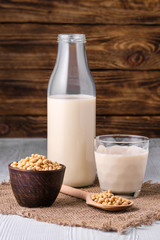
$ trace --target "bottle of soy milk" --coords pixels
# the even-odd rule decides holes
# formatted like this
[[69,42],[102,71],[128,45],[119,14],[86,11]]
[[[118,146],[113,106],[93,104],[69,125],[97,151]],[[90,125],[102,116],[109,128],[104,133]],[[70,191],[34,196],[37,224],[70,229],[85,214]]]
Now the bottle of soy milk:
[[96,105],[96,94],[95,85],[88,66],[85,49],[85,41],[86,43],[85,35],[81,34],[60,34],[58,37],[58,53],[55,67],[50,78],[48,89],[48,159],[64,164],[66,167],[66,171],[63,183],[70,186],[77,187],[90,185],[94,182],[96,171],[95,171],[94,148],[95,127]]

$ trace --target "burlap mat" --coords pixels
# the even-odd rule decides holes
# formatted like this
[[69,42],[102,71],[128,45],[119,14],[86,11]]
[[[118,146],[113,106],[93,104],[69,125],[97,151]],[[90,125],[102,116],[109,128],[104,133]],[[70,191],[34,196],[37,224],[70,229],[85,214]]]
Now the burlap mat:
[[[3,182],[0,186],[0,212],[4,214],[14,214],[29,218],[32,218],[41,221],[63,225],[76,226],[86,227],[90,228],[99,229],[105,231],[117,231],[121,233],[126,229],[130,227],[141,226],[139,225],[145,224],[149,225],[156,220],[160,220],[160,183],[154,183],[154,184],[149,181],[143,184],[141,193],[140,197],[134,200],[134,206],[125,211],[113,213],[98,209],[86,205],[84,201],[79,199],[62,194],[60,194],[52,206],[47,208],[28,208],[20,207],[16,201],[13,195],[11,188],[10,183]],[[96,185],[89,188],[83,189],[90,192],[100,192],[100,188]]]

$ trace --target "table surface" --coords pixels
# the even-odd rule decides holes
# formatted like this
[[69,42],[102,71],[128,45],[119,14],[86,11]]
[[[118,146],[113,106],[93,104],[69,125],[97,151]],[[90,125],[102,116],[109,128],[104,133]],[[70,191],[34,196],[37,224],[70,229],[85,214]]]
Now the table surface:
[[[91,240],[95,239],[104,240],[110,239],[109,240],[160,240],[160,221],[155,222],[150,226],[144,226],[136,228],[132,228],[128,230],[125,234],[119,234],[115,232],[103,232],[103,231],[84,228],[78,227],[62,226],[54,224],[39,222],[33,219],[24,218],[19,216],[13,215],[4,215],[0,214],[0,240],[38,240],[45,239],[49,240],[52,239],[56,240],[59,239],[72,240],[70,239],[79,240]],[[8,163],[15,161],[29,155],[33,153],[37,153],[41,154],[46,155],[46,139],[40,138],[28,138],[24,139],[10,138],[0,139],[0,182],[9,179],[8,167]],[[150,139],[150,150],[145,177],[144,181],[151,180],[160,182],[160,139]]]

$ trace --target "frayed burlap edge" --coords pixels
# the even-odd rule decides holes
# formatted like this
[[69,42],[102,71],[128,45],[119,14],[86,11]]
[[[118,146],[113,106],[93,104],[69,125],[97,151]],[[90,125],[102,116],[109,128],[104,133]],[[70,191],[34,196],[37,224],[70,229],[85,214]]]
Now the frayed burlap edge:
[[[143,184],[141,193],[140,197],[134,200],[134,206],[125,211],[117,212],[113,213],[98,209],[92,207],[87,205],[83,200],[74,198],[60,193],[56,201],[51,207],[47,208],[27,208],[19,206],[15,199],[13,194],[11,188],[10,182],[2,182],[0,185],[0,212],[3,214],[14,214],[25,217],[34,219],[40,221],[57,224],[65,226],[74,226],[83,227],[102,230],[105,231],[116,231],[120,233],[124,232],[130,227],[135,227],[143,225],[151,225],[153,221],[160,220],[160,184],[149,181]],[[93,187],[85,188],[83,190],[91,192],[101,192],[99,187],[96,183]]]

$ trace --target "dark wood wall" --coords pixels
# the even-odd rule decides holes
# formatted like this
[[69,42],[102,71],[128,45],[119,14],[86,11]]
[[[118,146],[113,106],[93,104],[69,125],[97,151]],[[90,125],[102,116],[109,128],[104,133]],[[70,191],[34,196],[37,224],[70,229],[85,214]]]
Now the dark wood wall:
[[96,84],[97,94],[97,135],[101,134],[116,133],[139,134],[146,135],[150,137],[160,137],[160,0],[65,0],[0,0],[0,137],[45,137],[47,120],[46,115],[46,105],[47,87],[49,78],[55,63],[57,52],[57,34],[62,33],[86,33],[87,41],[86,49],[90,68]]

